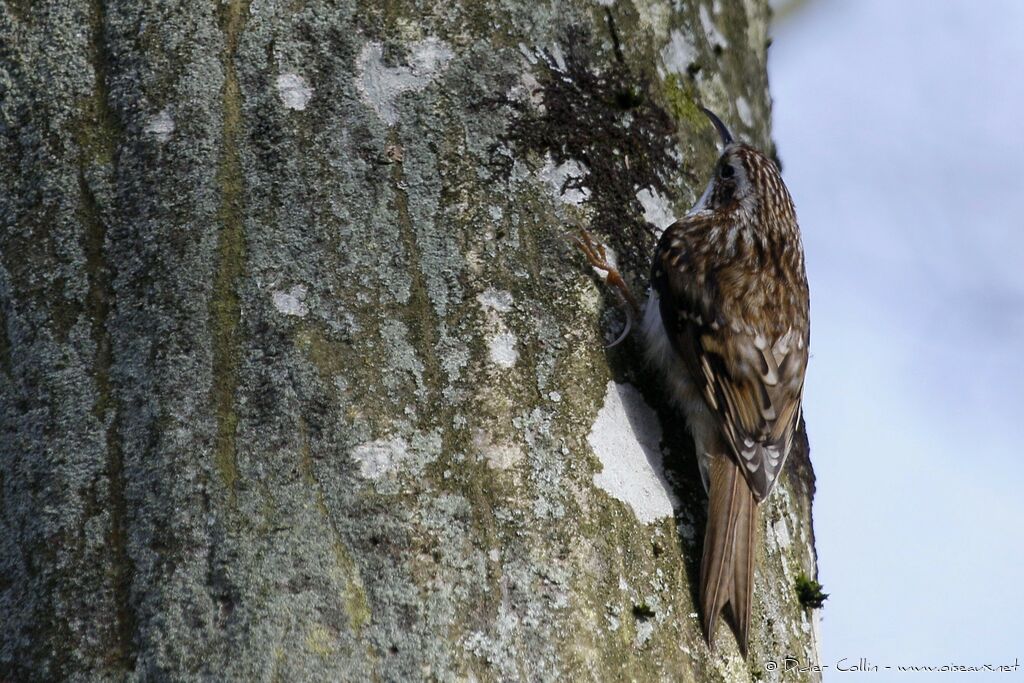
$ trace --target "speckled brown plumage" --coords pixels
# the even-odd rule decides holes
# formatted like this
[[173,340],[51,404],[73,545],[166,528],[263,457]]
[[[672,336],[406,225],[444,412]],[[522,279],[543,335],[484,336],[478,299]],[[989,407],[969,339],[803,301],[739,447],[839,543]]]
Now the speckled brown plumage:
[[739,644],[745,654],[749,634],[758,506],[770,493],[787,457],[800,416],[800,405],[809,344],[808,293],[801,242],[793,203],[774,162],[752,147],[733,141],[724,126],[709,112],[723,137],[724,149],[707,190],[691,213],[665,230],[658,244],[652,264],[652,291],[643,322],[651,360],[660,370],[677,405],[684,411],[692,433],[710,503],[702,564],[701,597],[706,639],[712,645],[718,614],[728,604]]

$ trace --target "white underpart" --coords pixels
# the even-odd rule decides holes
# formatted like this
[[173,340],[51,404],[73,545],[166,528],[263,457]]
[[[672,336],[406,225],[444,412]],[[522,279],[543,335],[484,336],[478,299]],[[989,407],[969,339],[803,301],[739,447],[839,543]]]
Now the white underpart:
[[390,126],[399,121],[398,99],[403,93],[423,90],[442,72],[454,55],[446,43],[435,38],[428,39],[410,44],[409,65],[386,66],[383,61],[383,46],[378,42],[369,42],[364,46],[356,62],[359,75],[357,83],[362,99],[370,105],[384,122]]
[[615,498],[627,504],[641,523],[648,523],[673,515],[676,498],[671,494],[663,472],[663,460],[660,448],[661,428],[655,413],[646,403],[638,390],[631,385],[608,381],[603,405],[587,438],[588,442],[602,464],[602,471],[593,476],[594,484]]
[[288,292],[279,290],[272,293],[272,300],[275,307],[280,313],[293,316],[302,317],[308,314],[308,307],[305,303],[305,299],[307,295],[307,288],[303,285],[295,285]]
[[712,178],[709,182],[704,191],[695,204],[686,214],[688,217],[696,214],[705,209],[714,186],[714,179]]
[[671,398],[683,411],[694,442],[705,490],[708,485],[708,458],[719,439],[717,423],[695,385],[689,379],[689,374],[672,345],[662,321],[658,294],[652,290],[645,308],[642,326],[648,362],[655,367],[668,387]]
[[161,142],[167,142],[175,129],[175,123],[168,110],[164,109],[149,118],[143,130],[144,133],[153,135]]
[[292,110],[303,111],[306,107],[313,94],[313,90],[303,76],[292,73],[286,73],[278,76],[276,82],[278,94],[285,107]]

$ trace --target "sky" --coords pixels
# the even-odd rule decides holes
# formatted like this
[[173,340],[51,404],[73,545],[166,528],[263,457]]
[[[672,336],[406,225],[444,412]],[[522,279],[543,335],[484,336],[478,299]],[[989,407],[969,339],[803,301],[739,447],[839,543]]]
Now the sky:
[[[830,596],[822,612],[823,664],[863,657],[878,665],[1022,664],[1006,681],[1024,678],[1024,330],[1024,2],[985,0],[812,0],[776,21],[769,57],[775,139],[802,228],[811,292],[812,354],[803,401],[818,486],[814,509],[820,579]],[[985,680],[996,674],[907,674],[908,679]],[[833,670],[824,680],[844,680]]]

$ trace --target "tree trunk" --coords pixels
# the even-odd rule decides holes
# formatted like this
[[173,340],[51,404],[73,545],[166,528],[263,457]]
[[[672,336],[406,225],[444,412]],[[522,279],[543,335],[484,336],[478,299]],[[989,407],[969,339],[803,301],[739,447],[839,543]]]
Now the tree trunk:
[[768,9],[764,1],[707,5],[618,0],[528,1],[283,0],[38,2],[5,0],[0,15],[0,678],[99,680],[775,680],[769,661],[789,654],[807,665],[817,661],[812,619],[796,600],[794,577],[816,570],[809,508],[813,482],[802,437],[783,483],[765,504],[750,659],[742,661],[724,625],[715,655],[702,643],[694,599],[706,502],[684,427],[641,362],[635,339],[608,351],[603,346],[622,321],[615,302],[566,236],[585,225],[613,247],[628,278],[642,292],[655,232],[695,200],[716,156],[715,135],[696,107],[701,101],[720,113],[742,138],[770,147],[766,60]]

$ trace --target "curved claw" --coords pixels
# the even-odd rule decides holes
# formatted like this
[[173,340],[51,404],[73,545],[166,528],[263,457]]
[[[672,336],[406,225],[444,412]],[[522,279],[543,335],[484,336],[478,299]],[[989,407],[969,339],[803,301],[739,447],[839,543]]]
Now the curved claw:
[[615,347],[621,343],[629,334],[632,328],[633,322],[633,317],[632,312],[628,309],[626,309],[626,323],[623,330],[615,340],[605,346],[606,349]]
[[605,347],[610,349],[623,341],[632,329],[634,315],[640,312],[639,305],[622,276],[609,259],[606,248],[602,243],[596,242],[586,230],[580,230],[580,234],[573,238],[577,245],[583,252],[591,266],[604,273],[603,279],[606,284],[614,288],[625,304],[625,311],[627,318],[624,330],[615,341]]

